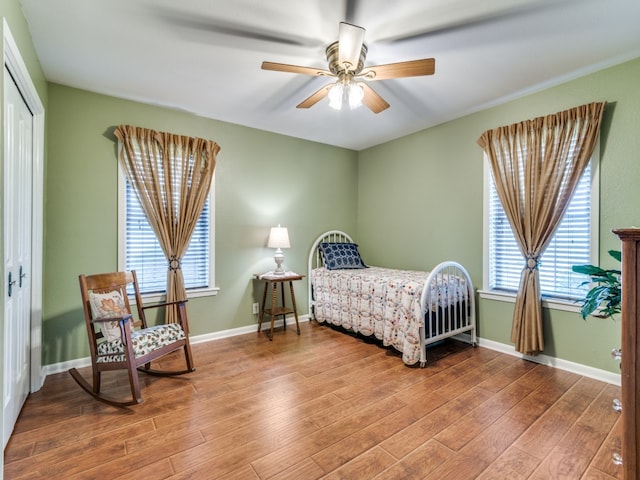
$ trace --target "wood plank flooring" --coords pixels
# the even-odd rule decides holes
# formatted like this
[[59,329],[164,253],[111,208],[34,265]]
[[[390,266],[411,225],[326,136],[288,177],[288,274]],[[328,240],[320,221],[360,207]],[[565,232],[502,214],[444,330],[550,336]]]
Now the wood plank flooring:
[[[299,480],[328,479],[457,479],[579,479],[600,480],[622,478],[622,470],[611,462],[612,453],[620,448],[620,416],[611,409],[612,398],[620,394],[618,387],[452,340],[431,349],[427,369],[405,367],[398,353],[313,322],[301,324],[301,336],[293,328],[276,330],[274,341],[252,334],[193,345],[197,372],[173,379],[140,375],[145,403],[128,409],[113,408],[92,400],[66,373],[49,376],[41,390],[28,398],[5,452],[4,479],[17,479],[235,479],[241,480],[290,479]],[[127,379],[115,373],[106,375],[105,390],[126,393]],[[175,363],[181,358],[174,354],[163,363]]]

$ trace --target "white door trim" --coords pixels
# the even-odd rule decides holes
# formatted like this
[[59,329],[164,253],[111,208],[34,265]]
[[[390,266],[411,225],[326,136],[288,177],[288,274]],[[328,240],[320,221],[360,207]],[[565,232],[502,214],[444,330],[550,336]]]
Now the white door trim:
[[31,305],[31,360],[30,391],[35,392],[42,387],[44,380],[42,373],[42,310],[43,258],[43,228],[44,154],[45,110],[17,46],[13,36],[5,19],[3,17],[3,41],[4,63],[14,79],[27,105],[33,114],[33,163],[32,173],[33,177],[32,190],[33,194],[32,203],[33,212],[32,223],[32,265],[31,292],[32,296]]

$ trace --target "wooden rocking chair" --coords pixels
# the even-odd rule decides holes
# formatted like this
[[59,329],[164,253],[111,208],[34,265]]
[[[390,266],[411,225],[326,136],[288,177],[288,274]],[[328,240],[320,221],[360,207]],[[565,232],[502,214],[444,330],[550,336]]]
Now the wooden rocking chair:
[[[114,406],[127,406],[142,403],[137,371],[163,376],[184,374],[195,371],[188,336],[186,300],[143,306],[135,271],[86,276],[80,274],[79,279],[85,320],[89,341],[93,374],[93,385],[89,384],[75,368],[70,369],[69,373],[81,387],[96,399]],[[127,401],[119,401],[101,393],[101,373],[106,370],[128,370],[132,399]],[[183,348],[187,369],[178,371],[165,371],[151,369],[151,362],[167,354]],[[150,308],[166,307],[175,304],[178,313],[179,323],[170,323],[152,326],[147,325],[145,311]],[[133,318],[126,289],[128,285],[133,285],[138,317],[137,323]]]

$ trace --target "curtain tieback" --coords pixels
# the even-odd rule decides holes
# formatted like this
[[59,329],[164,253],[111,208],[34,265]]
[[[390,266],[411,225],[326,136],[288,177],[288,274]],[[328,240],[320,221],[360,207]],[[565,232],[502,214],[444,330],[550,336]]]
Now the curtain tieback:
[[530,254],[526,256],[527,263],[526,261],[526,268],[530,270],[531,271],[538,269],[539,265],[539,256],[535,254]]
[[175,255],[169,258],[168,266],[169,270],[174,271],[181,269],[181,260]]

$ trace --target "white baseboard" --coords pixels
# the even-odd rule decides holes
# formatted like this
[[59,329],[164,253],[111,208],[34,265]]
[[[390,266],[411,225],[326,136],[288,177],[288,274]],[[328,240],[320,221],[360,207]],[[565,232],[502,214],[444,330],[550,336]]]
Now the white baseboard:
[[[190,343],[193,344],[201,343],[240,335],[250,333],[256,332],[257,325],[253,324],[242,327],[220,331],[202,335],[190,337]],[[300,323],[309,321],[309,315],[299,315],[298,319]],[[261,332],[270,328],[270,322],[263,322],[262,325]],[[295,318],[291,317],[287,317],[287,325],[295,324]],[[281,320],[277,320],[276,325],[280,324]]]
[[[530,356],[516,352],[514,346],[501,343],[486,339],[478,338],[478,346],[534,362],[574,373],[615,385],[621,386],[621,376],[618,374],[546,355]],[[191,344],[196,344],[256,332],[256,324],[246,326],[190,337]],[[45,376],[66,371],[71,368],[80,368],[92,365],[89,357],[43,366],[43,384]],[[303,315],[298,317],[300,322],[309,322],[309,315]],[[287,325],[295,324],[295,318],[287,318]],[[262,326],[262,330],[270,328],[270,324],[266,321]],[[470,342],[470,338],[459,338],[464,341]]]
[[[195,344],[207,342],[220,339],[256,332],[257,325],[254,324],[246,326],[190,337],[190,343]],[[44,384],[44,380],[46,376],[67,371],[71,368],[79,368],[91,366],[91,361],[90,356],[72,360],[44,366],[42,370],[42,384]],[[308,315],[302,315],[298,317],[300,322],[306,322],[310,319]],[[295,324],[295,318],[291,317],[287,317],[287,325]],[[265,330],[271,327],[269,322],[263,322],[261,330]],[[282,320],[279,320],[275,323],[280,324]]]
[[515,346],[501,343],[486,339],[478,338],[478,345],[485,348],[497,351],[537,363],[549,366],[608,383],[619,386],[621,385],[621,375],[607,371],[591,367],[577,363],[545,355],[541,354],[536,356],[525,355],[515,351]]

